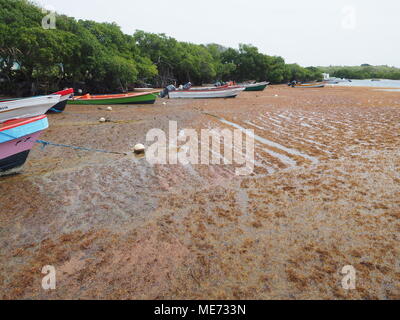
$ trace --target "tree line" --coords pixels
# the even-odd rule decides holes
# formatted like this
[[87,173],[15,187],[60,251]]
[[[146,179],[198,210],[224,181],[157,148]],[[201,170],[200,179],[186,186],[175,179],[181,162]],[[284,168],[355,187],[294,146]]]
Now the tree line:
[[[283,83],[295,80],[302,81],[321,80],[323,69],[314,67],[303,68],[297,64],[287,64],[282,57],[263,54],[256,47],[249,44],[241,44],[238,49],[229,48],[216,44],[202,45],[179,41],[164,34],[156,34],[138,30],[131,35],[124,34],[116,23],[101,23],[85,20],[79,20],[60,14],[56,14],[56,29],[44,29],[42,25],[44,14],[41,7],[27,0],[0,0],[0,94],[9,95],[25,96],[46,93],[66,87],[81,89],[85,92],[99,93],[123,92],[136,87],[146,86],[163,87],[170,84],[182,84],[190,81],[198,85],[220,81],[232,81],[240,82],[249,80],[266,81],[273,83]],[[340,74],[339,70],[333,74]]]
[[315,68],[303,68],[296,64],[286,64],[283,58],[262,54],[255,46],[242,44],[238,49],[227,48],[217,44],[200,45],[186,42],[181,42],[164,34],[154,34],[138,30],[131,35],[124,34],[116,23],[98,23],[93,21],[79,20],[60,14],[56,15],[56,29],[43,29],[42,20],[45,15],[40,7],[28,0],[0,0],[0,86],[1,94],[9,94],[21,96],[39,94],[57,90],[63,87],[79,88],[91,93],[126,91],[135,86],[150,85],[160,87],[173,83],[181,84],[190,81],[195,84],[232,80],[239,82],[248,80],[267,81],[274,83],[280,83],[294,79],[301,80],[311,80],[320,78],[320,72]]

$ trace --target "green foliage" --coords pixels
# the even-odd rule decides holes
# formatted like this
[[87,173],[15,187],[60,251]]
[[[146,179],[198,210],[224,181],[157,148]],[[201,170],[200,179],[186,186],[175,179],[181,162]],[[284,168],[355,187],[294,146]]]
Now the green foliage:
[[131,85],[137,82],[153,78],[158,73],[157,68],[147,57],[141,55],[133,37],[123,33],[116,24],[98,23],[91,21],[78,21],[64,15],[56,15],[56,29],[45,30],[41,26],[41,21],[45,15],[39,7],[25,0],[0,0],[0,66],[1,90],[5,93],[27,95],[56,90],[65,86],[74,86],[93,92],[110,92],[126,90]]
[[181,84],[190,81],[196,84],[208,83],[219,80],[233,80],[238,81],[253,80],[262,81],[267,80],[273,83],[280,83],[294,79],[299,80],[311,80],[321,78],[320,70],[315,68],[303,68],[297,65],[286,65],[283,58],[270,56],[261,53],[253,45],[241,44],[238,50],[221,46],[217,44],[200,45],[179,41],[164,34],[154,34],[138,30],[132,35],[127,35],[122,32],[119,26],[114,23],[98,23],[93,21],[79,20],[64,15],[56,14],[56,29],[44,30],[40,24],[45,14],[40,7],[26,0],[0,0],[0,88],[3,93],[26,95],[43,93],[70,86],[94,93],[104,92],[127,91],[131,86],[149,83],[156,86],[163,86],[173,83]]

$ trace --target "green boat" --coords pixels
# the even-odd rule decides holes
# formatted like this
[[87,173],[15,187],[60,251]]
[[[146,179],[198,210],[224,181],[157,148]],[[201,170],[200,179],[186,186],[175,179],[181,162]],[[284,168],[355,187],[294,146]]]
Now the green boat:
[[246,84],[244,86],[246,89],[243,91],[264,91],[269,84],[268,82],[260,82],[262,83]]
[[88,95],[74,97],[73,99],[68,100],[68,104],[79,105],[115,105],[120,104],[124,105],[131,104],[154,104],[156,100],[157,94],[149,92],[142,93],[134,93],[122,94],[100,95],[94,95],[86,94]]

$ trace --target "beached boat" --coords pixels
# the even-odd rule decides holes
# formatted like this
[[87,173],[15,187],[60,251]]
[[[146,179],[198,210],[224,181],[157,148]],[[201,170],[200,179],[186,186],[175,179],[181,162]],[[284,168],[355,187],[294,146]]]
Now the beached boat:
[[244,91],[245,87],[230,87],[226,88],[217,88],[213,89],[195,90],[182,90],[170,91],[168,94],[170,99],[199,99],[222,98],[235,98],[240,92]]
[[[71,89],[67,89],[51,94],[54,95],[60,95],[60,99],[59,102],[46,112],[48,113],[59,113],[63,112],[66,106],[67,102],[67,100],[71,98],[72,97],[74,93],[74,89],[70,88]],[[13,98],[9,99],[6,99],[0,100],[0,102],[5,102],[19,100],[24,99],[22,98]]]
[[264,91],[269,84],[269,82],[260,82],[262,83],[246,84],[242,85],[245,87],[245,91]]
[[73,99],[68,100],[68,104],[81,105],[101,105],[132,104],[154,104],[157,97],[157,94],[152,93],[148,92],[142,93],[134,93],[122,94],[100,95],[94,95],[86,94],[88,95],[74,97]]
[[40,96],[20,99],[14,100],[0,100],[0,123],[2,123],[9,120],[27,118],[45,114],[49,109],[56,105],[60,101],[61,95],[53,94],[54,95]]
[[0,176],[8,175],[19,171],[26,161],[30,151],[43,131],[48,128],[48,121],[46,115],[44,115],[34,117],[7,121],[7,122],[0,124]]
[[351,80],[343,78],[327,78],[322,81],[326,84],[337,84],[342,83],[351,82]]
[[298,88],[321,88],[325,87],[325,84],[323,83],[306,83],[302,84],[296,84],[291,87]]
[[54,93],[54,95],[60,95],[60,102],[55,105],[50,109],[49,108],[48,113],[61,113],[64,111],[68,101],[72,97],[74,93],[74,89],[71,88],[69,89],[64,90]]

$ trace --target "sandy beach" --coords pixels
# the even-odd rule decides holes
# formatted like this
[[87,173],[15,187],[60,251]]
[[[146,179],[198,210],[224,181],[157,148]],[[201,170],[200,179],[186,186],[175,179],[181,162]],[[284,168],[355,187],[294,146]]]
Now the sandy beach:
[[[5,299],[400,299],[400,92],[377,91],[372,88],[328,87],[321,89],[295,89],[283,86],[272,86],[263,92],[243,92],[237,99],[207,100],[174,100],[158,99],[154,106],[114,106],[111,112],[104,106],[67,106],[65,113],[49,115],[50,128],[40,138],[54,143],[125,153],[129,155],[90,152],[53,146],[42,148],[39,143],[32,151],[21,175],[0,178],[0,298]],[[252,176],[236,177],[234,165],[150,165],[145,158],[132,155],[133,145],[145,142],[146,133],[154,127],[168,131],[169,121],[178,121],[178,129],[234,128],[228,123],[253,130],[258,138],[255,143],[255,168]],[[52,264],[57,269],[57,290],[43,291],[41,267]],[[351,264],[357,271],[357,289],[348,291],[342,288],[342,267]],[[100,123],[99,117],[106,117],[110,122]]]

